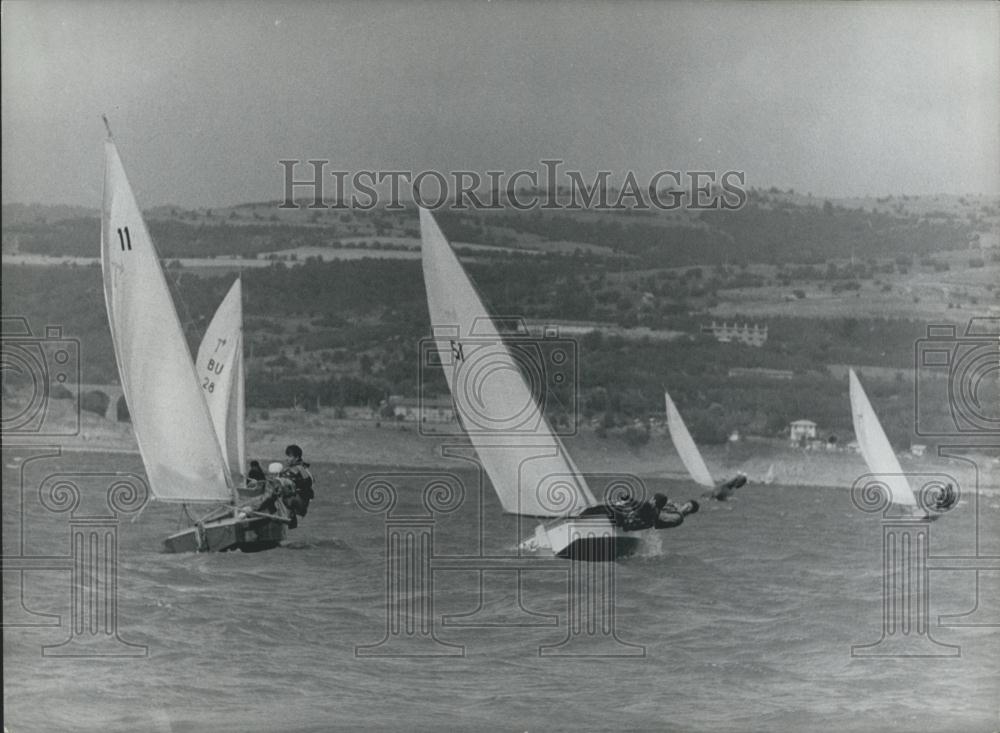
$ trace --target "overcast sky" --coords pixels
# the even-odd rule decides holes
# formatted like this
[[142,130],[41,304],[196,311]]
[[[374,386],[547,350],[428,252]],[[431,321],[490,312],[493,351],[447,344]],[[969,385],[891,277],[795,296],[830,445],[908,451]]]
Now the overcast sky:
[[647,177],[659,170],[744,170],[749,186],[792,188],[819,196],[1000,192],[1000,5],[993,3],[577,3],[403,1],[359,3],[4,2],[2,44],[3,201],[62,203],[99,207],[102,176],[102,113],[107,113],[141,205],[215,206],[282,197],[280,158],[325,158],[343,170],[539,169],[539,159],[557,157],[583,172],[606,168]]

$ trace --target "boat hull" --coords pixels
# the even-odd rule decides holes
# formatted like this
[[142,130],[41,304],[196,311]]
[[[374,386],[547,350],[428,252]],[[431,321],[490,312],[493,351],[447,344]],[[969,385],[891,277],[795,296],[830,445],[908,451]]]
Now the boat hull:
[[522,544],[522,549],[549,550],[557,557],[584,562],[610,562],[636,554],[641,539],[634,533],[624,533],[604,517],[583,517],[567,519],[550,526],[541,525],[537,527],[535,536]]
[[264,517],[247,518],[228,517],[189,527],[164,539],[164,550],[169,553],[198,552],[223,552],[235,550],[246,552],[255,552],[272,549],[287,537],[287,526],[285,522]]
[[555,553],[556,557],[585,562],[611,562],[628,557],[635,554],[640,542],[639,538],[617,534],[609,537],[589,537],[576,539],[561,550]]

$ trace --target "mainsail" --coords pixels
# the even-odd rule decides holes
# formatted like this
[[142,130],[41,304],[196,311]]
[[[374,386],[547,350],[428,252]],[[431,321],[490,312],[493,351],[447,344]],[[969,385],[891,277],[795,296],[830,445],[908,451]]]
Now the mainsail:
[[231,475],[238,483],[245,472],[245,432],[242,295],[241,280],[237,279],[218,308],[201,342],[196,361],[198,379]]
[[457,258],[429,211],[420,207],[423,270],[431,320],[436,346],[457,412],[506,512],[539,517],[572,516],[597,502],[558,439],[550,429],[510,349],[505,344]]
[[715,483],[695,443],[681,417],[669,394],[665,392],[667,424],[672,441],[684,465],[695,482],[705,487],[714,488]]
[[861,453],[870,471],[880,481],[887,485],[891,493],[891,501],[895,504],[914,507],[918,504],[896,456],[864,391],[853,369],[849,373],[849,391],[854,429]]
[[102,219],[102,265],[106,305],[122,386],[152,493],[157,500],[189,502],[229,500],[231,493],[228,473],[177,314],[173,304],[159,259],[133,194],[114,143],[107,140]]

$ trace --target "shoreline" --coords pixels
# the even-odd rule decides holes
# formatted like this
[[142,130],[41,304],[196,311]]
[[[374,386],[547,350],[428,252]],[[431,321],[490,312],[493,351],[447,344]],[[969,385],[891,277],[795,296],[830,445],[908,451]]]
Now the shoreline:
[[[351,418],[337,419],[328,414],[270,409],[268,419],[250,418],[246,428],[247,460],[279,460],[289,442],[301,445],[308,461],[315,463],[341,463],[402,469],[453,468],[456,462],[442,455],[444,446],[470,446],[467,436],[444,434],[425,424],[423,433],[415,423],[402,422],[380,423],[374,420]],[[785,439],[749,438],[735,443],[702,447],[703,455],[715,480],[720,482],[743,470],[752,484],[761,484],[773,465],[773,485],[849,488],[868,471],[860,455],[843,451],[809,451],[789,446]],[[586,427],[574,435],[561,437],[567,451],[583,474],[629,474],[644,479],[690,480],[664,428],[652,430],[648,442],[632,448],[617,436],[599,437],[594,430]],[[53,446],[65,452],[139,454],[130,425],[84,414],[78,434],[61,438],[16,439],[13,435],[4,442],[8,450],[23,446]],[[963,458],[913,457],[905,454],[899,458],[905,472],[916,477],[933,475],[954,479],[960,487],[976,487],[981,494],[1000,493],[1000,459],[981,452]]]

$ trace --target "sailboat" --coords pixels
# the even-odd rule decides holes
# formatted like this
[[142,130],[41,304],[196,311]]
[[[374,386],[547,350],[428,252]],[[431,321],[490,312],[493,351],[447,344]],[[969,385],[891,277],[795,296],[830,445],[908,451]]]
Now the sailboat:
[[669,393],[665,391],[665,397],[667,424],[672,442],[691,478],[698,484],[709,490],[702,497],[724,500],[728,497],[742,473],[737,478],[717,486],[698,448],[686,426]]
[[521,543],[520,549],[550,551],[558,557],[591,561],[607,561],[633,553],[640,538],[624,534],[613,522],[603,504],[599,503],[557,436],[552,431],[514,358],[447,240],[429,211],[421,207],[422,266],[435,345],[458,415],[505,512],[554,521],[539,523],[533,536]]
[[199,381],[219,442],[222,447],[230,477],[237,487],[245,483],[245,376],[243,358],[242,279],[237,278],[218,308],[203,337],[195,362]]
[[715,482],[700,452],[668,392],[665,391],[666,416],[668,429],[674,446],[690,476],[699,485],[714,490]]
[[849,369],[849,392],[854,430],[860,451],[870,472],[887,487],[890,493],[890,503],[901,508],[910,515],[916,517],[926,516],[926,512],[920,507],[899,462],[870,402],[854,370]]
[[275,547],[286,535],[286,519],[236,506],[236,486],[183,332],[158,255],[137,204],[109,129],[105,146],[106,160],[102,212],[101,257],[105,298],[116,361],[153,500],[196,505],[214,505],[210,513],[193,522],[191,527],[167,537],[163,545],[168,552],[241,550],[254,551]]

